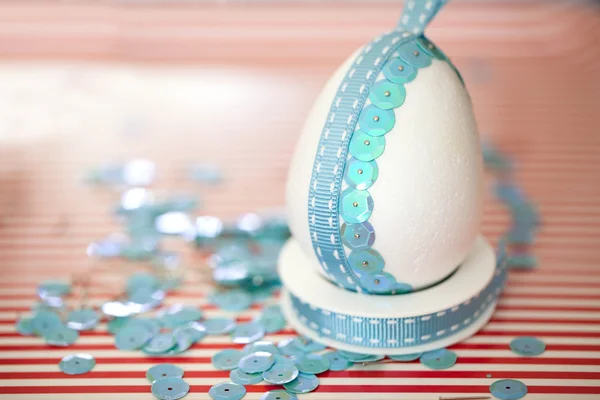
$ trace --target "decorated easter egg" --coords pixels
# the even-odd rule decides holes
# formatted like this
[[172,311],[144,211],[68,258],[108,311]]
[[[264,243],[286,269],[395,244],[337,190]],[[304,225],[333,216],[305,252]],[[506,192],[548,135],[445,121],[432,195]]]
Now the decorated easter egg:
[[477,128],[469,95],[457,70],[445,54],[422,34],[424,29],[445,1],[409,1],[398,28],[377,38],[354,52],[334,73],[323,88],[307,118],[296,147],[289,172],[286,193],[287,210],[291,232],[309,261],[305,268],[315,268],[327,279],[345,289],[372,294],[402,294],[434,285],[451,275],[465,260],[478,234],[482,211],[482,160]]

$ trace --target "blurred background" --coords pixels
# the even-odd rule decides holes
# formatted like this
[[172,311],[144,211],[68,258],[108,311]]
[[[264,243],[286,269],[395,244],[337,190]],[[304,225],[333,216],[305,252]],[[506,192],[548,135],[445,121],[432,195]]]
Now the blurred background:
[[[0,4],[0,258],[8,269],[37,266],[41,259],[68,269],[81,262],[85,244],[114,230],[117,223],[106,216],[118,197],[114,192],[88,190],[81,182],[85,171],[100,164],[142,157],[155,161],[159,175],[154,187],[160,191],[200,191],[186,176],[186,169],[197,163],[213,164],[223,172],[222,184],[211,189],[210,196],[204,196],[202,213],[231,218],[243,212],[252,212],[284,205],[283,187],[292,150],[313,99],[332,72],[352,51],[396,24],[403,5],[398,1],[18,1],[3,0]],[[596,2],[584,1],[455,1],[445,8],[428,30],[428,36],[450,56],[462,73],[472,97],[482,137],[512,156],[519,166],[517,178],[551,221],[538,245],[549,256],[595,257],[600,223],[600,166],[597,155],[600,145],[598,107],[600,103],[599,61],[600,18]],[[494,238],[506,228],[506,215],[491,201],[486,213],[484,232]],[[582,248],[560,248],[566,241]]]

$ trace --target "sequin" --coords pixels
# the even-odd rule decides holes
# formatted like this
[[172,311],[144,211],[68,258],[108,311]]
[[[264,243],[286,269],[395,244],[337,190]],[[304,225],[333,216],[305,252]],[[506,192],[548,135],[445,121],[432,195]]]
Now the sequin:
[[128,326],[137,326],[149,332],[153,336],[159,333],[161,329],[161,324],[157,319],[151,318],[133,318],[128,320]]
[[233,349],[228,349],[220,351],[213,356],[211,361],[214,367],[220,370],[231,370],[237,368],[240,361],[245,354],[241,351]]
[[35,334],[32,322],[32,318],[21,318],[17,321],[16,325],[16,329],[21,335],[26,336],[31,336]]
[[207,335],[206,328],[200,323],[195,321],[191,321],[185,325],[181,325],[177,327],[173,330],[173,336],[178,339],[181,335],[185,335],[191,338],[194,343],[199,341],[203,339]]
[[382,355],[364,355],[359,362],[360,363],[370,363],[379,361],[383,359],[385,357]]
[[90,354],[76,353],[78,354],[73,354],[63,357],[59,364],[59,367],[62,372],[68,375],[77,375],[86,373],[90,371],[95,366],[96,362],[94,358]]
[[148,288],[140,288],[130,295],[129,298],[128,306],[133,313],[141,313],[146,312],[156,307],[161,304],[164,299],[166,295],[164,291],[159,289]]
[[323,344],[316,341],[300,336],[295,339],[297,348],[305,353],[309,353],[318,352],[325,349],[327,347]]
[[318,374],[326,371],[329,369],[330,365],[329,359],[323,356],[316,354],[307,354],[298,358],[295,363],[299,371],[305,373],[314,374]]
[[124,183],[130,186],[148,186],[153,182],[156,169],[155,164],[149,160],[145,159],[134,159],[123,165],[122,178]]
[[140,288],[145,288],[154,289],[159,286],[159,281],[157,277],[151,274],[143,273],[136,273],[127,278],[126,289],[127,293],[130,295]]
[[246,323],[238,324],[232,332],[233,343],[246,344],[251,343],[260,339],[265,335],[265,330],[263,326],[255,322]]
[[510,341],[510,347],[513,352],[522,356],[537,356],[545,352],[546,347],[545,343],[538,339],[533,337],[519,337]]
[[392,294],[403,294],[412,292],[414,290],[412,286],[411,285],[406,283],[396,282],[396,283],[392,291]]
[[256,384],[263,381],[263,374],[259,372],[255,373],[247,373],[238,368],[231,370],[230,375],[230,380],[237,384],[244,385]]
[[372,137],[378,137],[383,135],[390,131],[394,127],[395,121],[395,113],[391,110],[383,110],[373,105],[368,105],[362,109],[358,122],[360,130]]
[[425,52],[414,42],[408,42],[400,47],[398,50],[399,56],[401,59],[417,68],[423,68],[428,66],[431,64],[432,60],[431,56]]
[[140,326],[132,325],[128,325],[119,330],[115,337],[115,344],[118,349],[123,350],[133,350],[142,348],[152,337],[152,333],[145,328]]
[[201,323],[205,328],[207,334],[212,335],[216,335],[225,334],[231,332],[236,326],[235,320],[228,318],[210,318],[212,319],[207,319],[201,322]]
[[416,78],[417,74],[417,69],[405,62],[399,58],[395,58],[387,62],[384,67],[382,71],[385,77],[392,82],[399,84],[402,84],[410,82]]
[[340,200],[340,213],[345,221],[348,223],[360,223],[365,221],[370,217],[373,210],[374,204],[373,200],[368,191],[364,191],[348,188],[342,192]]
[[202,318],[203,314],[201,310],[194,306],[188,306],[181,304],[176,304],[164,309],[157,311],[157,317],[163,325],[163,326],[171,328],[194,321],[196,321]]
[[446,56],[430,41],[425,37],[422,36],[416,39],[417,44],[422,51],[435,58],[441,60],[445,60]]
[[273,354],[266,352],[262,351],[258,351],[244,356],[238,363],[238,368],[245,372],[250,373],[254,373],[263,372],[269,369],[274,364],[275,360]]
[[287,364],[277,364],[279,365],[274,365],[268,370],[263,372],[262,376],[265,381],[274,384],[285,384],[294,380],[299,375],[299,371],[297,367],[293,365]]
[[266,333],[275,333],[281,330],[285,327],[286,323],[285,319],[281,313],[277,314],[269,314],[263,313],[254,321],[264,327]]
[[289,356],[301,356],[305,353],[298,346],[298,338],[290,338],[279,342],[278,347],[283,354]]
[[247,354],[259,351],[262,351],[270,353],[274,355],[280,354],[280,350],[271,342],[267,341],[256,341],[258,342],[251,343],[247,345],[242,350]]
[[88,330],[92,329],[96,327],[100,319],[99,313],[92,309],[88,308],[84,308],[72,311],[68,314],[67,319],[67,326],[72,329],[80,331]]
[[275,361],[274,365],[279,365],[283,364],[295,366],[295,362],[292,359],[282,355],[277,354],[279,355],[274,355],[275,359]]
[[246,388],[242,385],[230,382],[226,382],[215,385],[210,389],[208,393],[213,400],[240,400],[246,395]]
[[356,130],[350,141],[349,148],[350,154],[360,161],[371,161],[377,158],[383,154],[385,147],[385,136],[375,137],[371,136],[365,133],[360,130]]
[[60,326],[53,330],[45,333],[44,336],[47,344],[53,346],[66,347],[75,343],[79,337],[78,331],[69,328],[64,326]]
[[288,383],[284,384],[284,388],[289,391],[293,393],[298,393],[298,394],[311,392],[317,388],[319,384],[319,379],[315,375],[311,374],[300,373],[296,379]]
[[413,361],[419,359],[422,355],[422,353],[412,353],[414,354],[394,355],[388,355],[389,358],[395,361],[408,362]]
[[442,349],[438,350],[424,353],[420,358],[420,362],[424,365],[432,369],[446,369],[452,367],[456,363],[457,359],[457,355],[453,352],[446,349]]
[[31,324],[33,330],[36,334],[44,336],[49,333],[63,326],[61,319],[59,315],[52,311],[46,310],[42,310],[37,312],[32,319]]
[[395,287],[396,283],[394,277],[388,273],[382,272],[382,273],[370,275],[363,275],[360,277],[360,281],[363,288],[373,293],[381,293],[379,294],[390,293]]
[[265,393],[261,396],[260,400],[298,400],[298,397],[294,394],[288,392],[284,390],[273,390],[275,391],[270,391]]
[[108,316],[117,317],[128,317],[136,313],[136,309],[139,307],[133,303],[129,302],[117,301],[110,301],[102,304],[101,308],[103,313]]
[[61,297],[66,295],[70,293],[71,289],[70,284],[66,282],[60,281],[49,280],[42,283],[38,286],[37,291],[38,296],[42,299],[45,299],[49,297]]
[[339,351],[329,352],[323,355],[329,360],[330,364],[329,370],[333,371],[342,371],[347,369],[354,364],[353,362],[345,358],[341,355]]
[[171,211],[157,217],[154,222],[154,226],[157,232],[167,235],[184,235],[192,231],[193,227],[193,223],[188,215],[182,212],[176,211]]
[[229,311],[242,311],[248,309],[251,305],[253,301],[251,295],[246,292],[242,290],[230,290],[213,295],[211,299],[214,303],[222,309]]
[[350,361],[355,362],[361,362],[369,359],[373,356],[372,355],[360,353],[351,352],[342,350],[339,350],[338,353],[344,358]]
[[162,354],[172,349],[176,344],[174,337],[171,333],[161,333],[154,336],[144,345],[142,349],[144,353],[149,354]]
[[365,274],[370,275],[383,271],[384,267],[384,260],[378,252],[372,249],[360,251],[352,251],[348,257],[348,262],[351,268],[361,276]]
[[176,377],[169,377],[163,378],[157,380],[152,384],[151,391],[154,396],[161,400],[175,400],[180,399],[187,395],[190,389],[189,385],[183,379]]
[[[369,98],[376,107],[386,110],[400,107],[404,103],[406,96],[406,91],[403,85],[391,82],[391,81],[384,79],[376,83],[370,91]],[[370,134],[371,133],[363,129],[362,130]]]
[[517,400],[522,398],[526,395],[528,391],[527,386],[523,383],[517,380],[508,379],[504,379],[494,382],[490,387],[490,393],[495,397],[501,400]]
[[352,158],[346,163],[345,177],[345,181],[349,186],[359,190],[363,190],[371,187],[378,177],[378,168],[376,162],[373,161],[367,162]]
[[367,221],[359,224],[343,224],[341,230],[341,234],[344,245],[355,251],[359,251],[366,250],[373,246],[375,239],[375,232],[373,226]]
[[183,378],[184,372],[181,368],[171,364],[166,363],[153,366],[147,371],[146,376],[147,380],[151,383],[154,383],[156,380],[169,377],[170,378]]

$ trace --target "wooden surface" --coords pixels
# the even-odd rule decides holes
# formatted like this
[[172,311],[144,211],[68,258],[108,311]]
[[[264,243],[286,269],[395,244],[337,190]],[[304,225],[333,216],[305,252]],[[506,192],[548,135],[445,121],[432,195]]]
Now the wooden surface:
[[[291,152],[312,101],[330,74],[352,51],[395,23],[401,8],[395,5],[312,5],[120,6],[1,2],[0,11],[0,272],[0,397],[15,399],[99,399],[117,393],[119,399],[151,399],[144,371],[155,362],[135,353],[117,351],[103,324],[98,332],[84,335],[73,349],[48,348],[40,339],[22,337],[15,332],[14,320],[35,301],[35,285],[44,278],[69,278],[74,272],[93,275],[92,300],[98,303],[117,292],[123,277],[137,267],[120,263],[90,265],[85,257],[86,244],[120,228],[109,214],[119,194],[82,186],[81,177],[88,167],[107,161],[146,157],[156,161],[160,175],[155,188],[160,192],[184,191],[201,195],[204,205],[198,214],[214,214],[224,217],[283,205],[283,188]],[[428,34],[458,65],[470,90],[482,135],[511,155],[518,165],[517,180],[539,205],[545,223],[536,250],[541,262],[537,272],[511,272],[508,286],[492,321],[479,335],[455,347],[460,359],[449,371],[430,371],[417,363],[377,365],[324,375],[319,390],[303,399],[436,399],[441,395],[484,394],[491,383],[500,378],[516,378],[529,385],[528,399],[598,399],[600,395],[600,145],[599,12],[582,2],[537,2],[509,5],[490,4],[449,4],[432,26]],[[209,356],[230,344],[226,337],[203,341],[175,362],[182,363],[193,392],[186,398],[206,399],[209,386],[226,380],[228,374],[212,370]],[[185,249],[189,270],[187,284],[167,301],[199,304],[210,315],[220,314],[204,297],[211,286],[197,256],[180,243],[171,243],[173,249]],[[99,361],[92,374],[68,379],[57,371],[58,359],[72,351],[90,352]],[[224,184],[215,188],[200,187],[186,180],[185,169],[196,162],[217,163],[225,173]],[[507,342],[519,335],[537,336],[549,345],[540,358],[518,358],[508,350]],[[506,211],[490,199],[486,206],[483,232],[494,241],[508,226]],[[258,399],[264,388],[251,386],[247,399]],[[259,312],[255,309],[241,314],[242,320]],[[287,331],[270,338],[276,341],[292,333]]]

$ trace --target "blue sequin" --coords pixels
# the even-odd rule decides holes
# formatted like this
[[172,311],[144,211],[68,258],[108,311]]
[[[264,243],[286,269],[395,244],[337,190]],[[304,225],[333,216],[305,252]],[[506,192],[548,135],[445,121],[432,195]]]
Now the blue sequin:
[[188,394],[190,388],[188,384],[182,379],[177,377],[169,377],[163,378],[157,380],[152,384],[151,391],[154,396],[161,400],[176,400],[182,398]]
[[329,352],[323,355],[329,360],[330,364],[329,370],[333,371],[342,371],[347,369],[353,365],[354,363],[341,355],[342,354],[338,351]]
[[384,260],[378,252],[372,249],[360,251],[352,251],[348,257],[348,262],[350,266],[354,271],[362,276],[366,274],[371,275],[380,273],[384,268]]
[[431,56],[425,52],[413,41],[411,41],[401,46],[398,51],[400,58],[409,64],[413,65],[414,67],[423,68],[428,66],[431,64],[432,60]]
[[300,373],[296,379],[288,383],[284,384],[284,388],[289,391],[293,393],[298,393],[298,394],[311,392],[317,388],[319,384],[319,380],[316,376],[312,374],[308,374]]
[[34,315],[31,322],[31,326],[33,330],[36,334],[44,336],[49,333],[59,328],[63,325],[61,319],[59,315],[52,311],[46,310],[41,310]]
[[265,393],[261,396],[260,400],[298,400],[298,398],[295,394],[288,392],[284,390],[273,390],[275,391],[270,391]]
[[388,355],[389,358],[395,361],[408,362],[413,361],[419,359],[422,355],[422,353],[411,353],[413,354],[393,355]]
[[142,348],[152,337],[152,333],[145,328],[140,326],[133,325],[129,325],[120,329],[115,336],[115,344],[118,349],[123,350],[133,350]]
[[526,385],[521,382],[517,380],[508,379],[504,379],[494,382],[490,387],[490,393],[495,397],[501,400],[517,400],[523,398],[527,394],[528,390]]
[[300,372],[314,374],[318,374],[326,371],[330,368],[330,363],[328,358],[318,354],[307,354],[298,358],[295,362],[297,367]]
[[358,251],[366,250],[373,246],[375,239],[375,232],[373,226],[367,221],[359,224],[343,224],[341,230],[342,239],[345,246],[346,246],[353,250]]
[[[406,91],[403,85],[385,79],[377,82],[370,91],[369,98],[376,107],[386,110],[400,107],[404,103],[406,96]],[[371,133],[363,129],[364,132]]]
[[372,293],[384,294],[393,291],[396,285],[396,282],[393,276],[388,273],[383,272],[376,274],[366,274],[361,276],[360,279],[361,285]]
[[422,51],[435,58],[441,60],[445,60],[446,56],[442,53],[440,49],[436,47],[433,43],[423,36],[416,39],[417,44]]
[[262,375],[263,378],[266,382],[274,384],[285,384],[290,382],[297,378],[299,374],[299,370],[294,365],[286,364],[277,364],[279,365],[274,365],[268,370],[263,372]]
[[232,370],[238,367],[238,362],[244,357],[244,353],[238,350],[231,349],[227,349],[219,352],[214,355],[211,360],[214,367],[220,370]]
[[240,359],[237,366],[243,371],[249,373],[255,373],[267,371],[274,364],[275,360],[273,354],[263,351],[259,351],[246,355]]
[[180,368],[172,364],[165,363],[153,366],[147,371],[146,376],[147,380],[151,383],[154,383],[156,380],[168,377],[171,378],[182,378],[185,372]]
[[252,296],[244,290],[232,290],[214,294],[211,298],[212,302],[222,309],[229,311],[242,311],[248,309],[252,305],[253,301]]
[[95,366],[96,362],[94,358],[91,355],[79,353],[77,354],[73,354],[63,357],[59,364],[59,367],[62,372],[68,375],[78,375],[86,373],[90,371]]
[[276,355],[280,354],[280,350],[271,342],[267,341],[256,341],[258,342],[251,343],[247,345],[242,350],[247,354],[259,351],[267,352]]
[[381,136],[376,138],[365,133],[360,130],[356,130],[350,141],[349,148],[350,154],[360,161],[371,161],[377,158],[383,154],[385,147],[385,137]]
[[44,334],[44,338],[46,339],[46,343],[53,346],[67,347],[68,346],[75,343],[79,337],[79,333],[75,330],[64,326],[60,326],[51,331]]
[[32,319],[30,318],[21,318],[17,321],[16,326],[16,330],[22,335],[26,336],[30,336],[35,334],[32,323]]
[[438,350],[424,353],[420,358],[420,362],[424,365],[432,369],[446,369],[452,367],[456,363],[457,359],[457,355],[453,352],[446,349],[442,349]]
[[236,324],[234,320],[230,318],[211,318],[203,321],[201,323],[205,328],[207,334],[212,335],[216,335],[229,333],[235,328]]
[[230,378],[233,382],[237,384],[244,385],[257,384],[263,381],[263,373],[258,372],[256,373],[247,373],[238,368],[231,370],[230,374]]
[[246,388],[242,385],[230,382],[226,382],[215,385],[210,389],[208,393],[213,400],[240,400],[246,395]]
[[411,65],[405,62],[399,58],[394,58],[387,62],[382,71],[385,77],[392,82],[399,84],[409,83],[416,78],[417,74],[417,69]]
[[394,127],[395,123],[395,115],[393,111],[389,110],[383,110],[373,105],[368,105],[362,110],[358,120],[359,129],[370,136],[377,137],[384,135]]
[[372,186],[377,179],[378,175],[378,167],[375,161],[366,162],[351,158],[346,162],[345,177],[345,181],[349,186],[359,190],[364,190]]
[[96,327],[100,319],[99,313],[92,309],[86,308],[81,309],[70,312],[67,318],[67,325],[69,328],[81,331],[88,330],[92,329]]
[[545,352],[546,347],[545,343],[538,339],[534,337],[519,337],[510,341],[510,347],[513,352],[520,355],[525,356],[536,356],[540,355]]
[[161,354],[165,353],[175,347],[176,343],[174,338],[171,333],[160,333],[160,334],[153,336],[150,341],[147,342],[142,349],[144,353],[149,354]]
[[341,193],[340,200],[340,213],[346,223],[361,223],[366,221],[371,216],[374,206],[373,200],[368,191],[364,191],[348,188]]
[[251,343],[261,339],[265,335],[265,331],[264,327],[260,324],[255,322],[246,323],[238,324],[233,331],[231,335],[234,343],[245,344]]

